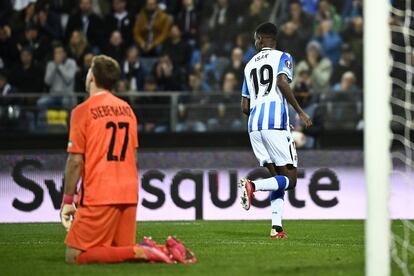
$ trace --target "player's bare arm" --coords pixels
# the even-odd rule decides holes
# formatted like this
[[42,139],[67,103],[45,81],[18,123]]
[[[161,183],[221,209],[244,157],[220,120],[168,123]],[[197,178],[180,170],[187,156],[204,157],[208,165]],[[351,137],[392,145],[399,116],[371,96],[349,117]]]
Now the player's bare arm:
[[288,103],[292,105],[295,110],[299,115],[301,119],[304,123],[307,128],[312,126],[312,121],[309,117],[302,109],[294,96],[293,92],[290,87],[287,76],[284,74],[279,74],[277,77],[277,85],[281,92],[288,102]]
[[243,113],[248,116],[250,115],[250,99],[246,98],[247,97],[242,97],[242,100],[241,105]]
[[76,186],[81,176],[81,172],[82,172],[84,164],[83,158],[83,154],[79,154],[71,153],[68,156],[67,162],[66,163],[65,174],[64,193],[69,195],[73,195],[74,194],[76,190]]
[[70,153],[66,162],[64,186],[64,196],[61,208],[61,220],[62,224],[68,232],[70,228],[72,219],[74,214],[76,210],[72,203],[73,203],[73,197],[75,193],[77,184],[81,176],[84,164],[83,158],[83,154],[78,154]]

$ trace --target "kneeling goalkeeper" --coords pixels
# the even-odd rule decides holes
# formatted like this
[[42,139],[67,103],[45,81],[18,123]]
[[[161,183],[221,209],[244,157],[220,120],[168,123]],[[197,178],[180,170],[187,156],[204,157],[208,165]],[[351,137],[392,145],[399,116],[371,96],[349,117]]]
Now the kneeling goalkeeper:
[[[85,86],[89,94],[89,98],[73,110],[71,116],[69,140],[67,150],[69,154],[65,171],[64,193],[61,212],[61,222],[68,232],[65,240],[66,246],[66,262],[72,264],[103,263],[113,263],[131,261],[143,261],[173,263],[177,261],[182,262],[194,262],[195,258],[178,240],[169,237],[165,246],[159,246],[146,237],[140,244],[136,244],[136,214],[138,198],[138,174],[136,166],[136,151],[138,147],[137,128],[137,120],[132,109],[127,103],[113,95],[110,91],[114,87],[120,76],[119,64],[111,58],[103,55],[94,57],[91,67],[87,75]],[[74,205],[74,196],[78,181],[82,178],[78,196],[77,210]]]

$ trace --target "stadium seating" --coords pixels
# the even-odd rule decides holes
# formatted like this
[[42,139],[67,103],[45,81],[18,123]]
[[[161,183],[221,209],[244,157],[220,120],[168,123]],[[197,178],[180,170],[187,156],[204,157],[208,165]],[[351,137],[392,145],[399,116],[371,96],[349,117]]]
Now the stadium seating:
[[[233,49],[241,52],[244,63],[251,58],[254,48],[252,37],[255,27],[245,22],[259,23],[271,19],[278,23],[280,34],[280,50],[291,53],[295,61],[294,67],[301,62],[308,67],[304,51],[309,41],[325,41],[323,35],[318,29],[321,25],[318,4],[312,10],[307,6],[302,8],[300,16],[291,13],[290,4],[281,5],[276,1],[231,0],[227,1],[159,1],[158,9],[170,17],[167,35],[161,37],[162,42],[150,51],[143,49],[136,36],[136,15],[146,7],[145,1],[138,5],[126,0],[126,6],[118,10],[107,5],[101,5],[100,1],[91,1],[91,9],[85,11],[77,2],[70,8],[60,2],[38,1],[34,3],[29,1],[17,9],[11,0],[0,14],[0,129],[12,133],[16,131],[30,133],[66,133],[72,104],[60,107],[50,106],[43,110],[38,99],[58,94],[43,80],[48,62],[54,61],[53,47],[63,42],[68,59],[76,60],[77,72],[73,77],[74,87],[71,91],[61,91],[67,99],[76,90],[75,103],[79,103],[87,96],[83,91],[85,77],[93,54],[110,54],[121,63],[122,79],[115,92],[132,105],[138,116],[142,133],[181,132],[246,132],[246,119],[240,110],[240,89],[243,79],[241,66],[234,66]],[[362,93],[351,94],[327,92],[339,86],[338,81],[345,72],[350,71],[357,77],[355,84],[360,91],[362,83],[360,54],[362,50],[357,26],[363,16],[361,7],[350,5],[351,0],[329,2],[330,15],[334,25],[333,31],[347,46],[348,59],[345,63],[327,54],[332,63],[331,72],[315,70],[306,86],[316,107],[314,137],[324,134],[317,129],[332,130],[340,128],[355,131],[362,118]],[[232,92],[223,92],[224,76],[228,73],[234,74],[236,81],[231,88]],[[126,21],[110,26],[108,22],[114,22],[116,13],[127,13],[130,19],[129,26],[123,25]],[[76,27],[75,20],[82,13],[88,14],[92,23],[81,28]],[[226,27],[214,21],[214,14],[219,10],[225,11]],[[138,56],[128,57],[131,46],[139,49],[131,54]],[[298,32],[288,33],[294,21]],[[183,22],[190,10],[192,22]],[[295,82],[301,82],[298,72],[295,72]],[[102,20],[102,28],[94,27],[95,23]],[[46,15],[46,22],[39,22],[39,17]],[[321,43],[322,56],[325,43]],[[299,32],[305,35],[298,40]],[[143,29],[151,30],[150,24]],[[26,21],[21,20],[27,12]],[[154,30],[154,36],[160,35]],[[29,13],[34,8],[34,15]],[[294,43],[300,40],[299,46]],[[164,73],[165,67],[169,73]],[[119,31],[120,35],[113,33]]]

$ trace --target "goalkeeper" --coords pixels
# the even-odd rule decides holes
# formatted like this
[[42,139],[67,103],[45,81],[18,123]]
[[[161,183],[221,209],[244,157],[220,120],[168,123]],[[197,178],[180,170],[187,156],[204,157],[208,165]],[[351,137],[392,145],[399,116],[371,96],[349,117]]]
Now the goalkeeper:
[[[137,120],[130,106],[125,102],[113,95],[110,91],[119,79],[120,73],[119,64],[111,58],[106,56],[98,56],[93,59],[85,84],[89,97],[86,101],[79,105],[72,111],[68,146],[67,150],[69,154],[65,170],[64,193],[61,211],[61,222],[68,232],[65,240],[66,246],[66,262],[72,264],[103,263],[113,263],[129,261],[143,261],[172,263],[177,262],[194,262],[195,258],[191,251],[187,250],[181,242],[171,237],[167,239],[165,247],[158,245],[147,237],[139,244],[135,244],[136,236],[136,214],[138,198],[138,175],[136,165],[136,151],[138,147],[137,128]],[[74,205],[74,196],[77,184],[82,177],[79,191],[77,210]]]

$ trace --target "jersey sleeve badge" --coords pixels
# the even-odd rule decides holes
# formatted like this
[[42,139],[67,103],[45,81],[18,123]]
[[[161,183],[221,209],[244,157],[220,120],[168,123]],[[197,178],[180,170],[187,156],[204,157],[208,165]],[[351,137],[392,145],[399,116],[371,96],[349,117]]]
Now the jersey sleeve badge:
[[286,59],[285,62],[285,64],[288,69],[292,69],[292,62],[290,60]]

